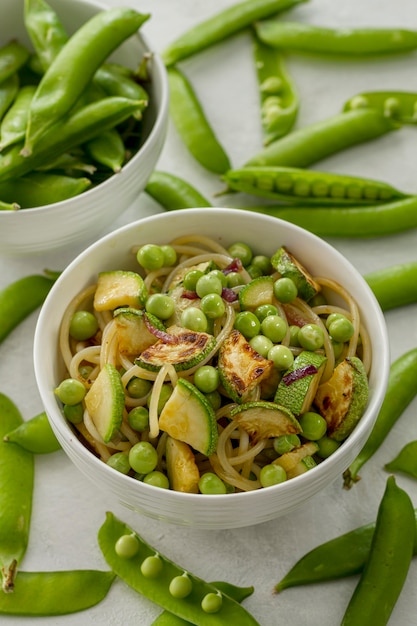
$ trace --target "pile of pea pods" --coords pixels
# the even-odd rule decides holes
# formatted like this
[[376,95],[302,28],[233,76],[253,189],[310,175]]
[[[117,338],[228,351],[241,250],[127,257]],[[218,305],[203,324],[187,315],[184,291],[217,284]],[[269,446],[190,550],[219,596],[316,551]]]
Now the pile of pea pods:
[[0,48],[0,209],[13,210],[42,206],[74,197],[118,172],[140,147],[142,119],[149,102],[147,84],[147,55],[137,61],[136,70],[107,61],[109,55],[138,30],[150,16],[128,8],[117,8],[100,11],[79,28],[73,35],[68,35],[58,15],[47,2],[40,0],[24,0],[24,24],[34,52],[15,39]]
[[[169,72],[172,117],[187,147],[198,162],[225,182],[227,194],[238,191],[273,201],[251,209],[284,218],[323,236],[377,236],[417,227],[417,196],[406,194],[381,181],[310,171],[305,168],[333,153],[394,131],[404,124],[417,124],[416,94],[379,92],[357,94],[333,118],[293,131],[299,106],[297,92],[285,67],[282,49],[344,57],[405,52],[417,49],[417,34],[412,31],[358,29],[342,33],[335,30],[276,20],[275,15],[307,0],[243,0],[190,30],[164,50],[163,57]],[[153,625],[195,625],[259,624],[240,604],[255,591],[252,587],[238,587],[224,581],[206,582],[172,562],[143,540],[138,533],[109,512],[98,533],[98,544],[108,565],[108,571],[80,570],[53,572],[27,572],[19,570],[28,544],[33,495],[34,455],[52,453],[60,448],[44,412],[24,422],[17,408],[5,394],[0,394],[0,563],[3,574],[3,589],[0,593],[0,614],[44,616],[77,612],[96,605],[107,596],[116,576],[164,609]],[[407,494],[390,475],[374,522],[318,546],[299,560],[283,579],[275,584],[273,591],[280,594],[287,588],[360,575],[342,621],[342,626],[386,625],[405,582],[412,557],[417,553],[417,512]],[[226,151],[217,139],[192,86],[177,63],[246,28],[251,28],[260,89],[261,119],[266,146],[239,170],[232,170]],[[417,346],[392,363],[386,395],[370,437],[343,477],[345,488],[351,488],[359,478],[359,472],[375,453],[417,393]],[[0,291],[0,344],[32,312],[41,305],[59,273],[48,272],[43,275],[29,275]],[[387,268],[365,276],[384,311],[417,302],[417,262]],[[188,182],[168,173],[155,171],[145,189],[165,210],[176,210],[212,204]],[[31,159],[38,165],[36,154],[43,154],[42,146],[53,144],[41,100],[35,109],[33,133],[18,139],[30,156],[10,156],[9,172],[26,177],[21,159]],[[385,468],[391,472],[401,472],[417,479],[416,442],[410,442]],[[40,587],[53,586],[54,594],[39,594]],[[0,156],[0,193],[2,182],[2,156]],[[41,0],[32,6],[49,7]]]

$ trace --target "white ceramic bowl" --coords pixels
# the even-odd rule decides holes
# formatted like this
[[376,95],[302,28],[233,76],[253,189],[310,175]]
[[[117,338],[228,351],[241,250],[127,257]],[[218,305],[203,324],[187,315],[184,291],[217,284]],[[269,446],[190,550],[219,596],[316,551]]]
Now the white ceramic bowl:
[[[144,131],[144,141],[139,151],[126,165],[121,172],[114,175],[98,186],[68,200],[40,207],[16,211],[0,211],[0,254],[15,255],[40,252],[69,245],[74,242],[92,241],[95,236],[102,234],[106,228],[129,207],[143,189],[154,168],[164,143],[168,117],[168,86],[165,68],[158,54],[153,54],[150,64],[151,84],[150,91],[150,104],[145,114]],[[50,4],[56,10],[68,32],[72,33],[95,14],[107,7],[92,0],[50,0]],[[1,0],[1,13],[0,45],[5,45],[13,36],[30,48],[30,43],[23,22],[23,0]],[[114,53],[110,59],[134,69],[146,51],[154,52],[152,46],[143,34],[143,25],[139,32],[127,40]]]
[[[336,250],[324,241],[292,224],[267,216],[242,210],[213,208],[209,209],[193,209],[159,214],[127,225],[96,242],[75,259],[64,271],[52,289],[40,313],[35,335],[34,354],[35,375],[44,406],[56,435],[65,451],[76,466],[101,488],[114,495],[116,500],[145,515],[174,523],[202,528],[221,529],[247,526],[267,521],[290,512],[337,479],[342,480],[342,474],[359,452],[369,434],[384,396],[389,369],[389,350],[385,321],[375,297],[365,281],[354,267]],[[136,260],[130,251],[133,245],[148,243],[165,243],[175,237],[187,233],[199,233],[213,237],[226,245],[239,240],[248,242],[257,253],[271,254],[281,245],[286,245],[313,274],[330,277],[338,281],[349,291],[359,304],[362,320],[370,335],[373,353],[373,366],[370,373],[370,394],[367,409],[354,431],[333,455],[308,472],[275,486],[246,493],[215,495],[188,494],[152,487],[115,471],[99,460],[82,445],[64,419],[53,391],[59,381],[64,377],[63,364],[58,354],[58,335],[61,318],[70,300],[85,286],[94,283],[98,272],[120,268],[137,268]]]

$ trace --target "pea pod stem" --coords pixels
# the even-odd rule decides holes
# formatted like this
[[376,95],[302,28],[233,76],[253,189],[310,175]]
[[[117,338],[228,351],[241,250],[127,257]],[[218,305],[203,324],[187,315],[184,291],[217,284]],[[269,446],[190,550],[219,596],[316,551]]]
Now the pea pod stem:
[[390,476],[387,480],[385,491],[379,506],[375,529],[368,558],[366,562],[358,583],[349,602],[342,620],[342,626],[359,626],[363,624],[372,624],[376,626],[385,626],[399,597],[407,576],[412,557],[415,538],[415,516],[411,500],[408,494],[396,484],[394,477]]
[[195,208],[210,207],[211,205],[207,199],[196,189],[186,181],[179,177],[168,172],[160,171],[155,171],[151,174],[144,191],[157,202],[166,210],[174,210],[190,208]]
[[59,52],[46,71],[39,84],[31,103],[25,142],[23,150],[26,156],[30,155],[39,140],[48,128],[53,127],[54,123],[63,118],[70,110],[85,89],[100,66],[113,50],[117,48],[124,40],[135,33],[149,16],[139,13],[132,9],[118,7],[99,12],[78,29]]
[[115,578],[115,574],[109,571],[91,570],[63,570],[52,572],[20,572],[13,594],[0,594],[0,614],[36,617],[72,614],[93,607],[103,600],[107,594]]
[[[129,527],[115,517],[112,513],[108,512],[105,521],[99,530],[98,537],[99,545],[108,564],[115,573],[134,589],[169,612],[197,626],[222,626],[226,624],[237,624],[241,626],[258,625],[257,621],[237,602],[227,595],[222,594],[221,609],[215,613],[209,613],[204,611],[201,606],[202,599],[208,594],[218,594],[216,587],[187,572],[187,576],[191,579],[192,589],[189,595],[184,599],[175,598],[169,591],[170,583],[174,577],[184,575],[184,570],[151,547]],[[130,558],[124,558],[118,555],[115,548],[117,542],[123,535],[133,535],[137,538],[138,544],[138,551],[136,555]],[[155,578],[143,575],[141,567],[147,557],[156,557],[160,560],[161,567]]]
[[351,206],[347,208],[330,206],[323,207],[319,206],[315,207],[302,205],[291,207],[275,205],[268,205],[252,207],[245,207],[245,209],[270,215],[297,225],[317,235],[324,237],[353,238],[366,238],[387,236],[417,228],[417,195],[403,199],[371,206]]
[[381,114],[380,112],[372,109],[357,109],[350,111],[342,112],[309,125],[295,130],[265,147],[246,162],[245,166],[270,166],[307,167],[331,155],[356,145],[375,139],[399,128],[399,124]]
[[10,284],[0,291],[0,344],[11,331],[31,313],[37,309],[42,304],[55,281],[55,277],[50,277],[46,275],[38,275],[34,274],[19,279]]
[[384,29],[372,28],[328,28],[317,25],[291,21],[284,21],[273,18],[256,23],[255,27],[258,37],[268,45],[277,47],[282,49],[300,52],[321,54],[338,55],[353,57],[387,54],[392,54],[411,51],[417,48],[417,31],[395,28]]
[[34,476],[34,461],[31,453],[17,446],[11,446],[3,441],[3,436],[24,422],[16,405],[5,394],[0,394],[0,565],[2,577],[2,588],[5,594],[13,592],[18,567],[25,553],[28,544],[31,514]]
[[[315,584],[357,575],[361,573],[368,558],[375,529],[375,520],[369,524],[363,525],[316,546],[300,558],[274,587],[275,592],[279,593],[291,587]],[[417,535],[417,509],[414,509],[415,523],[415,530]],[[414,543],[413,554],[417,556],[417,538]]]
[[229,37],[250,26],[254,21],[262,19],[291,8],[307,0],[256,0],[244,0],[218,13],[194,26],[171,43],[162,53],[163,60],[167,66],[173,65]]
[[359,205],[377,204],[407,197],[408,196],[385,182],[364,178],[297,168],[274,166],[248,166],[227,171],[222,177],[229,190],[242,192],[286,203],[308,205]]
[[171,67],[167,70],[170,88],[170,114],[176,128],[182,140],[194,158],[205,168],[214,173],[221,174],[230,168],[229,158],[216,136],[203,108],[193,87],[184,73],[175,67]]
[[371,288],[379,303],[383,311],[386,311],[413,303],[417,302],[417,262],[408,262],[394,265],[380,269],[363,276]]
[[357,456],[343,475],[345,489],[349,488],[360,479],[358,472],[379,448],[399,418],[417,394],[417,347],[403,354],[391,364],[386,393],[375,423],[371,432],[365,444]]

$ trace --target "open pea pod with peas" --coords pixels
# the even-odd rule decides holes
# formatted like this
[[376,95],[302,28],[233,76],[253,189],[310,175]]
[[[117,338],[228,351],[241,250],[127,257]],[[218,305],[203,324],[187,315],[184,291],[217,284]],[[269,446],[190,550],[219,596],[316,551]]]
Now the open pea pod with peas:
[[373,108],[384,114],[385,116],[395,120],[402,124],[417,125],[417,93],[406,91],[386,91],[381,91],[363,92],[352,97],[344,104],[344,111],[352,110],[360,108]]
[[109,512],[98,534],[99,545],[110,568],[131,587],[175,616],[198,626],[223,626],[227,624],[239,624],[239,626],[259,626],[255,618],[224,590],[206,582],[175,564],[144,541],[138,534]]

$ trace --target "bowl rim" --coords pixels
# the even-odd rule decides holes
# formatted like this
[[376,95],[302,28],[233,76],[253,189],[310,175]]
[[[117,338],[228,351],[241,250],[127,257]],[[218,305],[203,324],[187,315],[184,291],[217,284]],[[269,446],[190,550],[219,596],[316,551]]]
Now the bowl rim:
[[[149,151],[161,133],[164,133],[169,107],[169,93],[168,74],[160,53],[156,52],[147,35],[140,27],[129,39],[136,38],[141,43],[145,50],[151,52],[152,74],[152,81],[157,76],[160,93],[160,104],[155,109],[156,114],[155,119],[145,140],[140,146],[138,150],[122,168],[120,172],[114,173],[101,183],[82,192],[83,198],[88,198],[99,190],[105,194],[108,186],[114,184],[116,174],[121,180],[135,166],[137,158],[141,157]],[[80,196],[75,196],[61,201],[17,211],[0,211],[0,220],[15,219],[17,215],[27,214],[34,215],[50,210],[59,213],[70,210],[68,206],[76,202]],[[72,0],[73,4],[91,6],[100,11],[109,10],[109,6],[95,0]]]
[[[244,497],[246,504],[259,505],[273,494],[285,494],[299,485],[307,485],[311,482],[324,482],[329,469],[334,465],[350,450],[355,449],[359,452],[363,431],[369,430],[371,415],[374,423],[383,400],[388,382],[390,353],[388,333],[384,315],[376,298],[365,279],[346,257],[327,241],[296,225],[274,217],[229,207],[195,208],[184,211],[165,212],[142,218],[120,227],[97,240],[70,262],[52,287],[41,309],[36,326],[33,352],[35,376],[41,398],[52,427],[58,438],[84,457],[96,466],[101,473],[115,479],[115,471],[92,453],[80,442],[62,416],[52,390],[46,384],[42,370],[42,360],[44,356],[44,348],[40,340],[45,325],[44,321],[53,305],[55,296],[70,273],[94,251],[107,244],[116,242],[119,237],[142,226],[153,222],[176,221],[181,213],[183,217],[196,215],[203,220],[215,211],[265,223],[265,226],[281,227],[321,246],[333,256],[338,258],[342,265],[351,272],[367,296],[367,305],[371,306],[373,327],[377,328],[380,342],[381,357],[377,365],[378,369],[377,384],[369,398],[365,413],[369,417],[365,422],[362,418],[347,439],[329,458],[325,459],[310,471],[279,484],[251,491],[217,495],[209,495],[178,492],[170,489],[157,492],[158,488],[139,481],[132,482],[132,478],[119,473],[117,477],[121,484],[134,488],[135,492],[144,494],[163,495],[168,505],[170,501],[187,503],[193,502],[210,507],[214,503],[228,505],[232,502],[238,503]],[[350,446],[344,447],[348,441]]]

